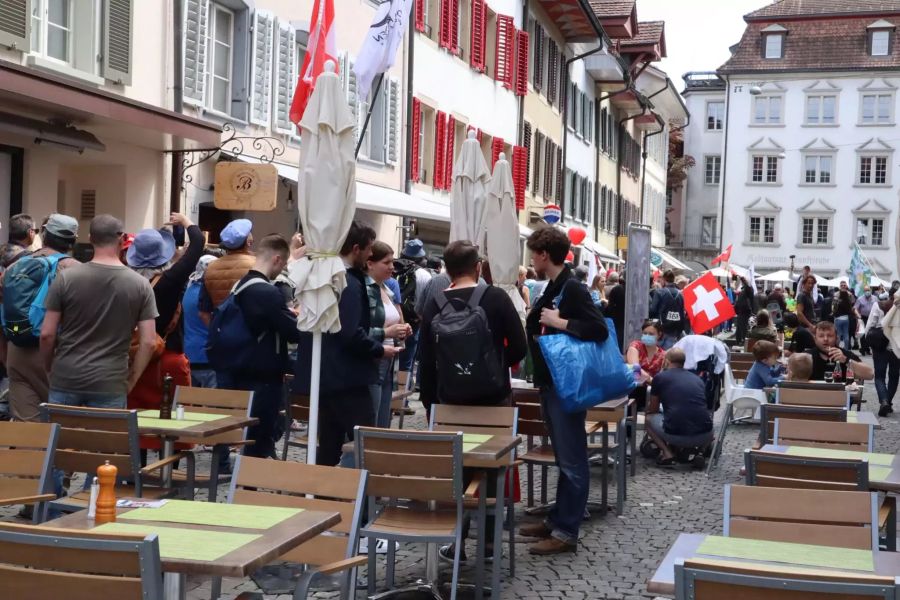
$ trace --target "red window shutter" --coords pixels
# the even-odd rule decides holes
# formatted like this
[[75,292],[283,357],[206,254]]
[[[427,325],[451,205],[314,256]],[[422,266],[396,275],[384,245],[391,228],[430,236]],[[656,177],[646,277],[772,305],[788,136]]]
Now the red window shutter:
[[412,142],[410,168],[411,174],[410,179],[414,182],[420,182],[419,176],[421,168],[419,157],[420,150],[421,114],[421,102],[417,99],[413,97],[412,108]]
[[435,120],[434,152],[433,187],[436,189],[443,189],[445,168],[446,164],[446,131],[447,117],[445,113],[437,110]]
[[453,45],[452,36],[453,32],[452,17],[452,5],[454,0],[440,0],[439,46],[443,48],[452,49]]
[[451,43],[450,48],[453,53],[459,53],[459,6],[460,0],[448,0],[451,5],[451,23],[450,23],[452,32],[451,37]]
[[515,63],[515,91],[516,95],[523,96],[527,95],[529,74],[528,69],[529,62],[528,58],[529,46],[529,34],[524,31],[517,30],[515,33],[515,44],[516,48]]
[[416,30],[421,32],[425,32],[425,0],[415,0],[415,26]]
[[532,128],[530,123],[525,122],[523,128],[523,145],[525,149],[526,159],[526,186],[531,182],[531,164],[528,158],[530,155],[530,150],[532,146]]
[[453,167],[455,158],[454,154],[455,136],[455,131],[456,119],[452,116],[447,116],[446,138],[445,162],[444,175],[444,182],[443,189],[449,190],[453,179]]
[[472,68],[480,72],[485,72],[486,40],[486,36],[487,6],[484,0],[472,0],[471,28],[470,61]]
[[525,207],[525,194],[527,183],[527,175],[529,159],[528,150],[527,146],[515,146],[513,149],[512,171],[513,185],[515,193],[516,210],[523,210]]
[[498,137],[494,137],[492,141],[492,154],[491,169],[493,170],[494,166],[495,166],[501,152],[503,152],[504,144],[504,140]]
[[515,30],[513,17],[508,15],[497,15],[496,40],[496,56],[495,79],[503,84],[508,89],[512,88],[513,64],[514,57],[512,55],[513,50]]
[[476,138],[479,143],[481,143],[483,138],[483,132],[484,131],[477,127],[476,132]]

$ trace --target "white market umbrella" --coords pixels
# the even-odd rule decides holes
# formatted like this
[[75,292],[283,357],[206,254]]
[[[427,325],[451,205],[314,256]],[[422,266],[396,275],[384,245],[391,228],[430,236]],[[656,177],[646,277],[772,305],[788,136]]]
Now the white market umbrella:
[[305,257],[291,264],[290,275],[296,284],[300,309],[297,324],[299,330],[313,333],[310,381],[309,443],[306,461],[313,465],[316,461],[322,334],[340,332],[338,302],[346,284],[345,268],[339,253],[350,227],[356,208],[356,191],[353,129],[355,122],[346,101],[333,61],[326,61],[324,72],[319,76],[300,124],[303,141],[300,153],[298,193],[298,209],[308,250]]
[[731,278],[732,274],[728,269],[721,267],[716,267],[704,272],[704,274],[708,273],[713,275],[714,277],[721,278]]
[[849,282],[849,278],[846,276],[840,276],[833,279],[824,279],[820,280],[817,276],[817,284],[827,287],[839,287],[842,282],[846,283]]
[[793,280],[788,270],[781,270],[765,275],[757,277],[757,281],[776,282],[789,282]]
[[467,240],[477,243],[482,231],[482,222],[487,186],[490,180],[490,173],[474,131],[470,130],[455,161],[452,177],[451,196],[451,221],[449,241]]
[[520,262],[519,235],[519,225],[515,210],[515,195],[510,166],[505,157],[505,153],[501,152],[495,165],[493,175],[488,185],[482,221],[482,233],[476,241],[481,247],[489,262],[493,284],[507,292],[521,318],[524,319],[526,306],[523,299],[516,286]]

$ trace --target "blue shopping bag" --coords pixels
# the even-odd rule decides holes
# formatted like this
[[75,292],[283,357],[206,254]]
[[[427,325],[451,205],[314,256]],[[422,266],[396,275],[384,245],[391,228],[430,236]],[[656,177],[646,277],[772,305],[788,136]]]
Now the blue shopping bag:
[[567,334],[542,335],[538,340],[543,356],[553,378],[555,390],[562,403],[563,409],[569,413],[581,412],[602,402],[626,396],[635,388],[635,382],[632,370],[624,361],[618,348],[616,335],[610,334],[604,342],[584,341]]

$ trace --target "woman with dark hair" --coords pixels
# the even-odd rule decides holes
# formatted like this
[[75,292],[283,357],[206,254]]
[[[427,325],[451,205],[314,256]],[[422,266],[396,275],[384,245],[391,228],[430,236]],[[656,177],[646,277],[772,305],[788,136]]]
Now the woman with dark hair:
[[626,362],[630,365],[637,365],[641,368],[640,375],[641,384],[632,393],[632,397],[636,399],[639,413],[643,411],[645,406],[647,386],[651,384],[653,378],[664,369],[666,351],[659,346],[663,334],[657,321],[650,319],[643,322],[641,338],[631,342],[626,353]]
[[734,305],[736,316],[736,328],[735,339],[739,344],[743,344],[747,335],[750,316],[754,313],[755,307],[755,295],[753,287],[746,278],[741,277],[741,281],[743,286]]
[[851,346],[851,334],[850,330],[851,320],[851,316],[855,315],[854,301],[850,295],[849,291],[841,289],[838,293],[832,303],[832,312],[840,346],[843,349],[850,350]]
[[747,339],[764,340],[777,344],[778,340],[777,332],[771,322],[769,310],[763,309],[757,313],[755,326],[751,328],[747,335]]

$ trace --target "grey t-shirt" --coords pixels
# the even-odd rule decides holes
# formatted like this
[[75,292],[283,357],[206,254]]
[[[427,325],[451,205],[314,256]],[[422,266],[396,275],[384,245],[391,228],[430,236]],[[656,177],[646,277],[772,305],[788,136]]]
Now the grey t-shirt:
[[139,321],[152,320],[158,316],[154,295],[149,281],[125,266],[104,265],[91,262],[60,271],[49,289],[45,304],[47,310],[62,313],[55,358],[50,378],[50,388],[59,391],[77,393],[89,392],[123,394],[127,393],[128,354],[132,333]]

